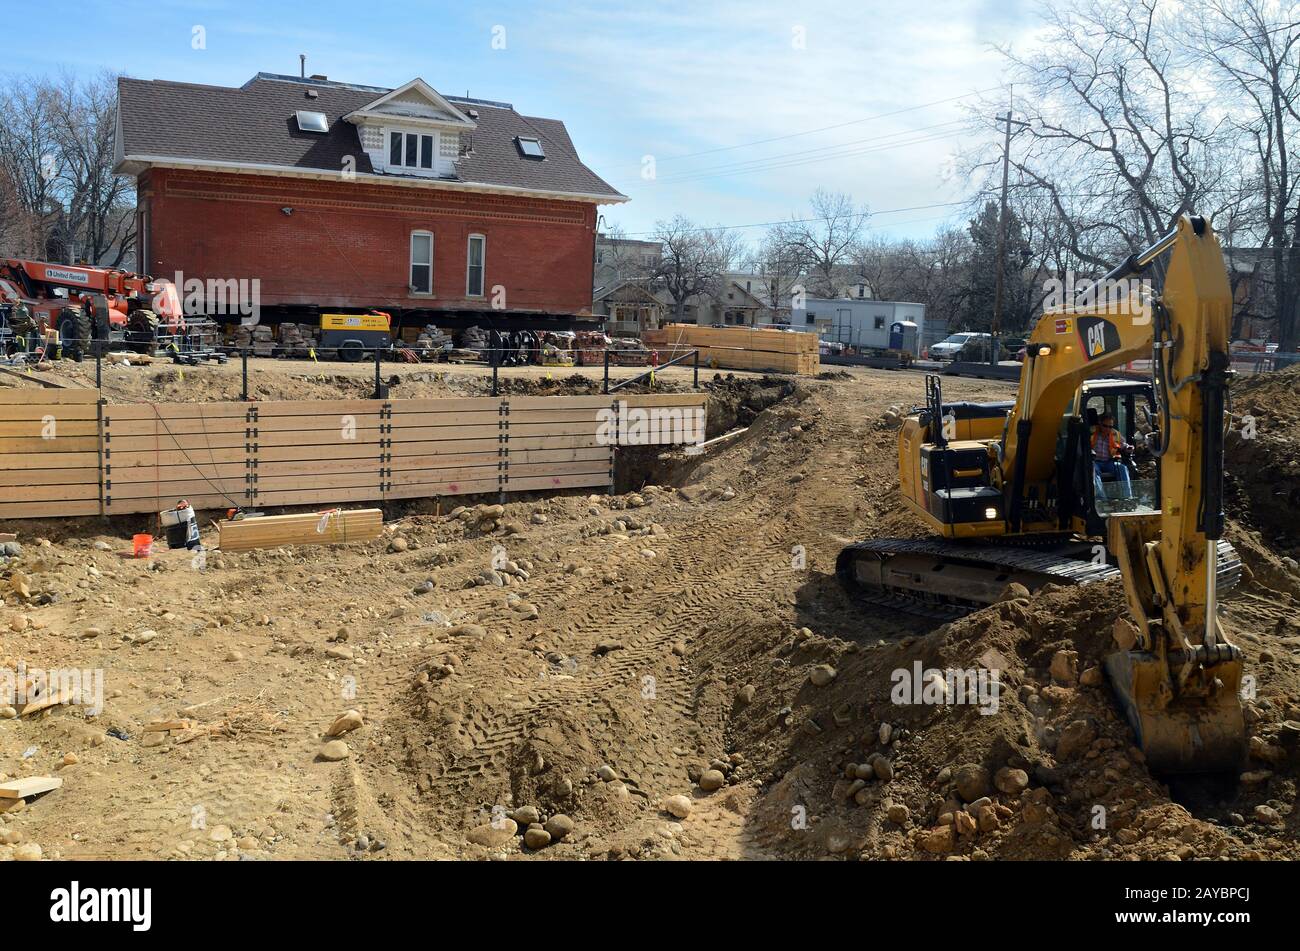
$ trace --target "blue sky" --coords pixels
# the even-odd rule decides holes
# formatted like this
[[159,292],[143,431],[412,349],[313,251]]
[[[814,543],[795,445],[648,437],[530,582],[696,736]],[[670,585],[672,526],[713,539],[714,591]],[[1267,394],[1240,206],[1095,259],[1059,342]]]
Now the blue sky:
[[[78,4],[79,14],[60,16],[59,42],[8,44],[2,69],[9,72],[122,71],[140,77],[238,86],[258,71],[297,73],[299,53],[308,53],[308,72],[368,85],[397,86],[418,75],[442,92],[509,101],[525,113],[564,120],[585,162],[633,200],[602,212],[630,234],[649,232],[657,220],[681,213],[705,225],[765,223],[802,213],[816,186],[846,191],[874,210],[873,231],[918,237],[931,233],[953,209],[932,206],[962,198],[964,185],[950,175],[952,156],[966,145],[958,123],[983,89],[990,96],[1002,80],[1001,61],[990,45],[1029,42],[1036,20],[1024,0],[950,0],[770,3],[754,0],[453,3],[318,0],[301,4],[214,0],[115,0]],[[203,29],[206,49],[192,48],[196,27]],[[644,178],[645,156],[653,156],[654,179]]]

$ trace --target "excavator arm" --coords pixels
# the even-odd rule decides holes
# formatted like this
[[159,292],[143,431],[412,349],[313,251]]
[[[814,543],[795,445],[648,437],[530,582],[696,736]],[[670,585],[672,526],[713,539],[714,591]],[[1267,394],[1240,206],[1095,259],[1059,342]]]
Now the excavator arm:
[[[1023,501],[1054,479],[1056,438],[1062,416],[1083,381],[1136,358],[1151,357],[1160,423],[1160,511],[1149,514],[1113,514],[1108,517],[1108,546],[1119,564],[1137,635],[1106,660],[1108,675],[1153,769],[1165,772],[1218,771],[1236,766],[1243,756],[1244,730],[1238,693],[1243,654],[1223,636],[1216,614],[1216,554],[1223,527],[1223,422],[1229,371],[1228,338],[1233,300],[1218,240],[1204,218],[1183,218],[1175,230],[1104,277],[1089,305],[1043,314],[1031,337],[1016,403],[1001,445],[1009,528],[1020,532]],[[1161,290],[1153,294],[1139,279],[1166,252],[1169,256]]]

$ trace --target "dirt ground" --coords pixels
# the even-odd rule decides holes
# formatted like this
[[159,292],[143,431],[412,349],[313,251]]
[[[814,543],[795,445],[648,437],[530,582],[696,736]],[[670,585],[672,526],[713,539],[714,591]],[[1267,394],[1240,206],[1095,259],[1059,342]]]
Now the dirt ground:
[[[1235,411],[1255,399],[1260,439],[1230,441],[1234,534],[1247,565],[1246,580],[1223,602],[1226,631],[1245,651],[1259,694],[1247,704],[1252,760],[1237,783],[1171,790],[1150,775],[1096,668],[1123,607],[1118,586],[1048,590],[944,624],[853,603],[832,577],[835,554],[851,540],[922,532],[897,506],[895,435],[881,414],[923,400],[921,375],[856,369],[807,380],[710,375],[710,434],[750,427],[700,456],[627,450],[620,494],[512,499],[500,514],[453,499],[393,507],[382,540],[349,546],[193,556],[164,550],[146,562],[122,556],[147,519],[12,522],[23,550],[9,561],[0,624],[0,667],[104,669],[104,708],[96,717],[72,705],[0,720],[0,774],[62,777],[62,787],[0,817],[0,857],[112,858],[889,859],[1296,858],[1300,674],[1294,550],[1298,374],[1238,385]],[[238,394],[238,368],[161,368],[105,372],[114,399],[228,398]],[[1002,686],[993,704],[895,703],[895,671],[997,668]],[[336,374],[309,383],[299,365],[279,363],[256,373],[259,396],[356,396],[368,383]],[[397,395],[482,392],[482,375],[452,368],[447,377],[406,381]],[[946,381],[949,399],[1005,399],[1005,384]],[[325,732],[350,709],[362,722],[332,745]],[[579,391],[596,383],[544,378],[517,385]],[[185,718],[195,728],[146,733],[147,724]]]

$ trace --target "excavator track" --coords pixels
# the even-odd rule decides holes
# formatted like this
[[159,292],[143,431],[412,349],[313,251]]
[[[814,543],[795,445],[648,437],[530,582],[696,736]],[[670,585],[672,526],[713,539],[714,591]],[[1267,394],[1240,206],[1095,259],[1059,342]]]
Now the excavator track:
[[[1045,548],[947,542],[935,539],[879,539],[846,546],[837,557],[836,573],[845,589],[869,604],[946,621],[959,617],[996,602],[1008,583],[1019,582],[1032,591],[1048,583],[1060,585],[1088,584],[1120,577],[1119,569],[1108,563],[1098,563],[1086,557],[1072,557],[1068,552],[1088,552],[1092,547],[1084,542]],[[1241,579],[1241,561],[1234,548],[1226,541],[1218,541],[1217,588],[1220,596],[1235,587]]]

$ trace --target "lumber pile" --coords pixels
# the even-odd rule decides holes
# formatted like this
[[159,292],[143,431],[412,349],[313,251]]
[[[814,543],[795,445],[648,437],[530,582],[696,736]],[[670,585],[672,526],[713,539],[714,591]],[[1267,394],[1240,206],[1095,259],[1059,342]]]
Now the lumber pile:
[[273,516],[265,516],[223,521],[217,524],[220,532],[218,546],[224,553],[294,545],[328,545],[373,540],[382,531],[382,511],[378,509],[334,510],[322,512]]
[[687,324],[667,324],[661,330],[644,332],[642,338],[647,345],[659,351],[662,363],[685,351],[700,350],[700,363],[720,368],[814,375],[820,370],[818,337],[814,334],[742,327],[703,327]]

